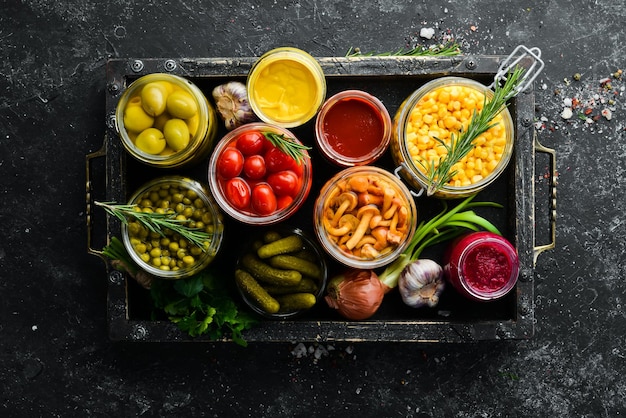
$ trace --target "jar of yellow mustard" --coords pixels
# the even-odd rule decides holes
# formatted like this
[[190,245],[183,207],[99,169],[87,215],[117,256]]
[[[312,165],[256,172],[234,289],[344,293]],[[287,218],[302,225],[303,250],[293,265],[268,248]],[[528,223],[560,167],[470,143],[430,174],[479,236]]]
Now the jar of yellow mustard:
[[260,57],[250,70],[247,80],[247,90],[251,107],[255,114],[264,122],[287,128],[296,127],[305,123],[315,116],[325,99],[326,91],[326,83],[323,71],[317,60],[309,54],[299,49],[291,47],[280,47],[267,52]]
[[198,87],[187,79],[171,74],[154,73],[144,76],[132,82],[121,96],[116,108],[116,127],[123,145],[129,154],[141,162],[151,166],[163,168],[174,168],[195,164],[206,158],[212,149],[217,132],[218,122],[215,110]]
[[[427,175],[427,168],[431,164],[438,164],[447,154],[446,148],[438,141],[444,141],[449,146],[453,137],[457,138],[461,131],[466,129],[474,112],[481,112],[485,99],[489,101],[493,98],[494,92],[479,82],[461,77],[442,77],[427,83],[411,94],[400,106],[393,120],[392,138],[390,145],[393,160],[397,167],[396,171],[414,188],[421,191],[428,190],[430,180]],[[474,140],[472,150],[451,168],[455,173],[451,180],[436,191],[433,195],[440,198],[462,198],[476,193],[493,183],[506,168],[513,152],[514,138],[513,122],[509,111],[506,107],[491,120],[493,126]]]

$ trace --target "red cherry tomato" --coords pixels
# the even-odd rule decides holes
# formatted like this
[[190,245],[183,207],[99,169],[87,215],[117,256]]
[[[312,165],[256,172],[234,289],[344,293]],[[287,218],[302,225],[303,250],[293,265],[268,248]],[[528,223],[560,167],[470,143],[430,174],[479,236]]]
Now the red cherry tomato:
[[286,154],[276,147],[272,147],[264,153],[264,157],[268,173],[269,172],[276,172],[289,169],[292,165],[294,161],[291,157]]
[[237,209],[242,210],[248,208],[250,204],[251,194],[250,188],[244,179],[239,177],[235,177],[228,180],[225,185],[224,190],[224,194],[226,198],[231,205]]
[[228,147],[223,150],[217,161],[217,173],[224,178],[228,179],[236,177],[241,173],[243,166],[244,162],[244,158],[241,152],[237,149],[233,147]]
[[[303,177],[305,161],[307,160],[302,161],[299,163],[295,160],[293,160],[293,164],[291,165],[290,170],[294,171],[299,178]],[[308,157],[303,157],[306,158]]]
[[299,190],[299,179],[297,175],[293,171],[289,170],[285,170],[274,173],[272,173],[267,177],[267,181],[272,188],[272,189],[277,196],[283,196],[287,195],[293,197],[296,195]]
[[277,196],[277,210],[279,210],[283,209],[287,207],[293,202],[293,198],[290,196],[286,195],[284,196]]
[[252,208],[260,215],[269,215],[276,211],[277,207],[277,201],[276,197],[269,184],[265,183],[261,183],[252,188],[252,195],[251,199],[252,203]]
[[248,156],[262,153],[265,143],[266,139],[262,133],[258,131],[249,131],[241,134],[237,139],[237,148],[244,154],[242,155]]
[[249,179],[256,180],[260,179],[264,177],[266,173],[266,167],[264,159],[261,155],[252,155],[245,158],[243,168],[244,173]]

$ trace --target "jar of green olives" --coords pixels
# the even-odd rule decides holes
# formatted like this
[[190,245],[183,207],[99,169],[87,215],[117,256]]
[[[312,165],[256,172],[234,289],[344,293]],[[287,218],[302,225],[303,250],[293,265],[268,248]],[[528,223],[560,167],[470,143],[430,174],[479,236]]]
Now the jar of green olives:
[[[181,176],[165,176],[153,180],[140,187],[132,196],[129,201],[135,211],[142,212],[135,217],[130,217],[127,224],[122,224],[122,236],[125,247],[132,259],[145,271],[157,277],[168,279],[178,279],[190,276],[202,270],[212,262],[221,247],[223,235],[223,216],[206,186],[195,180]],[[162,228],[148,228],[140,218],[149,218],[155,220]],[[165,221],[174,223],[175,227],[170,228]]]
[[200,89],[188,79],[171,74],[154,73],[144,76],[132,82],[123,93],[116,107],[115,121],[116,129],[125,148],[132,156],[143,163],[156,167],[173,168],[194,164],[205,159],[211,151],[217,133],[218,121],[216,112]]

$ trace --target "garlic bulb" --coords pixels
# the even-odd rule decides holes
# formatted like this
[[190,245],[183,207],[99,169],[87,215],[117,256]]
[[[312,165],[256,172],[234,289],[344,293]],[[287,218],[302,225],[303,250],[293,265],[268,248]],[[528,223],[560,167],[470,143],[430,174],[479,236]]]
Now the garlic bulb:
[[405,266],[399,278],[398,285],[399,291],[405,304],[412,307],[417,308],[425,306],[433,307],[437,305],[440,295],[444,289],[443,270],[441,266],[433,260],[425,259],[419,259]]
[[256,120],[256,116],[252,110],[249,103],[246,86],[242,83],[237,81],[231,81],[213,88],[212,95],[216,103],[216,107],[218,112],[224,121],[227,129],[231,130],[246,123],[252,122]]

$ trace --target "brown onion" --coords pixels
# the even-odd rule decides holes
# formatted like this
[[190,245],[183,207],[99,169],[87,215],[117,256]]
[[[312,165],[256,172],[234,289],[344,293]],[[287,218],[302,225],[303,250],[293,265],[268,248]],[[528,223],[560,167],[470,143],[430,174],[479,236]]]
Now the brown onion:
[[385,284],[380,281],[376,273],[371,270],[351,269],[345,273],[332,278],[329,282],[325,299],[330,308],[337,309],[342,316],[351,320],[361,320],[369,318],[376,312],[380,305],[385,294],[389,289]]

